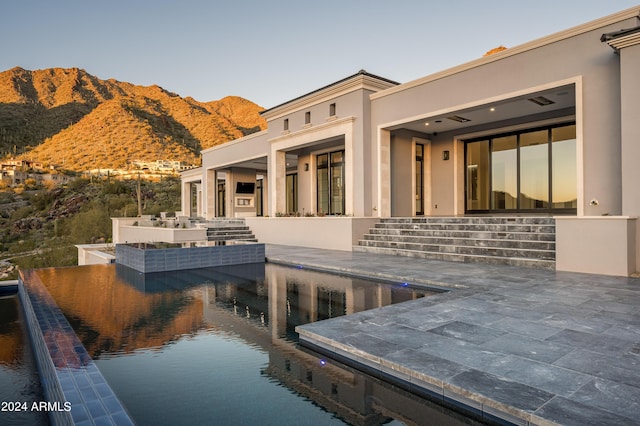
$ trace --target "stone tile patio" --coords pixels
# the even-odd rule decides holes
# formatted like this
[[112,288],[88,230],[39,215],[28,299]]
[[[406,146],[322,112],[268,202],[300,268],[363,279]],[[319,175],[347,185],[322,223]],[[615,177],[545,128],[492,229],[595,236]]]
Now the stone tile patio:
[[637,424],[640,414],[640,279],[560,272],[504,266],[436,261],[406,257],[266,245],[267,261],[357,276],[363,276],[452,290],[437,295],[298,327],[301,343],[359,366],[418,392],[460,407],[488,419],[520,424],[555,425],[608,425]]

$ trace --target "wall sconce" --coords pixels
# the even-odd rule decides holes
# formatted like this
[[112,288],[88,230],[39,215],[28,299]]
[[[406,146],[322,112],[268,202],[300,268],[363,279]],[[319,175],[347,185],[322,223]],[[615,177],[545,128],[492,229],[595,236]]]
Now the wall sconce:
[[599,205],[599,201],[595,198],[591,200],[590,203],[591,206],[597,206]]
[[304,163],[304,171],[309,171],[309,163]]
[[442,152],[442,159],[445,161],[449,160],[450,156],[450,152],[447,150],[446,150]]

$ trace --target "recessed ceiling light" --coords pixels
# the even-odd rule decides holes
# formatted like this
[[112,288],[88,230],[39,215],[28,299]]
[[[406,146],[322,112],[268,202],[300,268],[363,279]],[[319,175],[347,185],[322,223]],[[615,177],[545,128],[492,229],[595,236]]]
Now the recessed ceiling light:
[[426,126],[429,126],[430,124],[431,123],[427,122],[423,124]]
[[495,107],[491,107],[490,110],[492,112],[496,111],[495,110]]

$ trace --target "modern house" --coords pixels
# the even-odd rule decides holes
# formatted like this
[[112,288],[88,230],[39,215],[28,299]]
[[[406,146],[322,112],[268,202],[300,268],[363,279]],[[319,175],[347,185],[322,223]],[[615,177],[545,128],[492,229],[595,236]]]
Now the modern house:
[[[497,218],[513,222],[520,218],[548,218],[555,231],[554,269],[629,276],[640,270],[640,130],[640,6],[402,84],[363,71],[262,112],[268,124],[267,130],[202,151],[202,167],[182,172],[182,211],[193,218],[244,218],[261,242],[353,250],[374,223],[392,218],[412,218],[402,222],[417,230],[432,218],[450,218],[458,221],[435,221],[445,231],[448,225]],[[508,227],[490,238],[513,239]],[[531,220],[533,235],[548,223]]]

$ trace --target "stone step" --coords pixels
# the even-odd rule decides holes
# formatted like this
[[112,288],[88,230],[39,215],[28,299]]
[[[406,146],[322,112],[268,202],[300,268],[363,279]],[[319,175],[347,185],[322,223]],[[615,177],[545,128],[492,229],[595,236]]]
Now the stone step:
[[420,229],[406,228],[370,228],[368,235],[372,236],[376,235],[399,236],[443,237],[471,239],[483,239],[539,241],[555,241],[555,233],[549,232],[545,233],[539,232],[516,232],[498,231],[458,230],[434,229],[418,228]]
[[464,262],[483,262],[553,269],[555,264],[555,221],[552,217],[538,216],[503,216],[501,217],[429,217],[407,218],[386,218],[375,224],[357,245],[354,251],[382,253]]
[[353,247],[353,252],[363,252],[405,256],[426,259],[438,260],[455,262],[474,263],[497,264],[554,270],[556,261],[544,259],[514,257],[516,258],[493,256],[484,256],[454,253],[428,252],[423,251],[381,247],[367,247],[358,245]]
[[433,223],[486,224],[549,224],[553,225],[555,221],[554,217],[542,216],[512,216],[478,217],[446,217],[403,217],[385,218],[381,219],[381,223]]
[[373,226],[378,229],[399,229],[426,230],[469,231],[506,232],[521,232],[544,233],[555,233],[555,225],[539,224],[507,224],[475,223],[436,223],[404,222],[381,222]]
[[462,237],[409,235],[368,234],[365,234],[363,239],[368,241],[413,243],[437,245],[471,246],[480,247],[487,247],[518,248],[526,249],[555,250],[555,241],[549,241],[512,239],[498,239],[484,238]]
[[211,235],[207,236],[207,240],[210,241],[236,240],[245,239],[255,239],[255,235],[251,234],[253,233],[249,233],[247,234],[229,234],[227,235],[223,234],[215,235]]
[[254,242],[258,242],[258,240],[253,236],[249,236],[251,237],[236,237],[232,238],[218,237],[211,237],[206,240],[208,241],[233,241]]
[[222,232],[251,232],[249,227],[247,226],[240,227],[234,226],[235,227],[228,226],[230,227],[225,227],[207,228],[207,234],[210,234]]
[[231,218],[229,219],[223,218],[206,221],[201,224],[207,227],[207,241],[234,241],[257,242],[255,236],[242,218]]
[[491,257],[516,257],[542,259],[551,260],[555,260],[555,250],[546,250],[522,248],[485,247],[458,245],[424,244],[407,242],[360,240],[359,245],[365,247],[370,247],[385,248],[427,252],[438,253],[452,253]]

